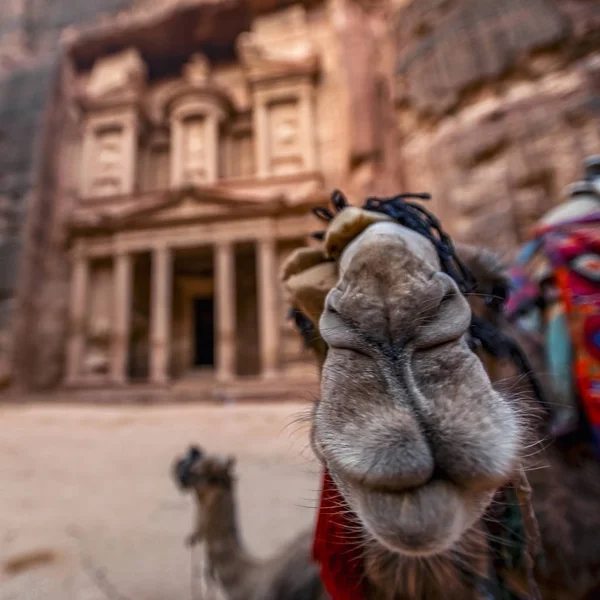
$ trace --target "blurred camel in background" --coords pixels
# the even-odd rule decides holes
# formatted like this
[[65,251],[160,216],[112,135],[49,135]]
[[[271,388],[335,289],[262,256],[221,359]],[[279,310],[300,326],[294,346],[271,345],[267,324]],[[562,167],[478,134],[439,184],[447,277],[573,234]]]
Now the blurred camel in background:
[[184,456],[176,461],[173,471],[174,477],[180,488],[193,493],[196,504],[196,521],[194,530],[187,540],[190,545],[205,543],[208,559],[209,575],[223,587],[229,600],[326,600],[327,596],[323,591],[317,566],[311,561],[311,545],[312,531],[304,532],[288,544],[280,553],[265,561],[257,560],[249,554],[242,543],[238,527],[234,458],[208,454],[193,445]]

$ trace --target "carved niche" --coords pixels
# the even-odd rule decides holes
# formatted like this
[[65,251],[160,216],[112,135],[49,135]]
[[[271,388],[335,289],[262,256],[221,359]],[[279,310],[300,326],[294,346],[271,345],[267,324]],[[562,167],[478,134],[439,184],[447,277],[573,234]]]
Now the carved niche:
[[166,96],[165,103],[171,130],[171,186],[175,188],[188,185],[199,185],[213,182],[220,176],[219,167],[219,132],[223,122],[232,109],[229,99],[212,83],[209,63],[205,57],[196,53],[183,68],[183,79],[174,84]]
[[281,175],[300,171],[305,166],[300,135],[300,127],[299,102],[294,100],[271,103],[268,108],[269,123],[270,171],[273,175]]
[[147,143],[144,180],[144,191],[166,190],[169,186],[170,176],[170,139],[168,130],[165,128],[158,128],[152,132]]
[[250,114],[238,118],[231,128],[229,140],[229,151],[227,155],[228,173],[230,177],[250,178],[256,174],[255,155],[253,131]]
[[121,193],[123,180],[122,166],[123,164],[123,129],[119,127],[113,127],[95,131],[96,160],[93,171],[92,192],[92,196],[106,196],[115,195]]
[[205,119],[202,115],[187,118],[183,122],[183,135],[184,139],[183,148],[183,183],[190,184],[199,184],[207,180],[206,163],[207,135]]
[[93,66],[80,99],[84,114],[83,153],[81,164],[81,194],[86,197],[99,197],[133,193],[136,183],[136,171],[138,156],[138,141],[140,125],[139,110],[139,101],[144,91],[147,74],[146,67],[139,53],[132,48],[121,53],[99,59]]

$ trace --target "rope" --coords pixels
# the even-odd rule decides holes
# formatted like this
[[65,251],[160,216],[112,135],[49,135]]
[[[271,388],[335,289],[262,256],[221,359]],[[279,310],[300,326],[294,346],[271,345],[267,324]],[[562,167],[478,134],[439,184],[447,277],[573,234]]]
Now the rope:
[[195,544],[191,544],[190,547],[190,596],[191,600],[196,600],[197,596],[196,592],[195,571],[195,558],[194,554]]

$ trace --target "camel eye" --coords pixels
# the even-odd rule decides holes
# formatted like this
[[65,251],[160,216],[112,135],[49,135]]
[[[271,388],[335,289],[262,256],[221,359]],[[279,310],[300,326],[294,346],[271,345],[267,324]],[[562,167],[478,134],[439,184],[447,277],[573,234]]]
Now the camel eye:
[[506,301],[507,295],[505,288],[498,286],[494,286],[491,293],[484,295],[484,301],[485,305],[499,312]]

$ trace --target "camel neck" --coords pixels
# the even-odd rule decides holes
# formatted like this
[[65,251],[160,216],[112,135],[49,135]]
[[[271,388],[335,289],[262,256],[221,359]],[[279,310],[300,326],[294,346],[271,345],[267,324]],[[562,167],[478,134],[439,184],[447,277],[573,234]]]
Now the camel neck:
[[244,547],[239,532],[237,514],[233,489],[221,491],[220,495],[212,505],[207,516],[206,542],[210,567],[217,575],[221,583],[231,598],[239,597],[238,591],[245,587],[247,581],[255,566],[255,561],[249,556]]

